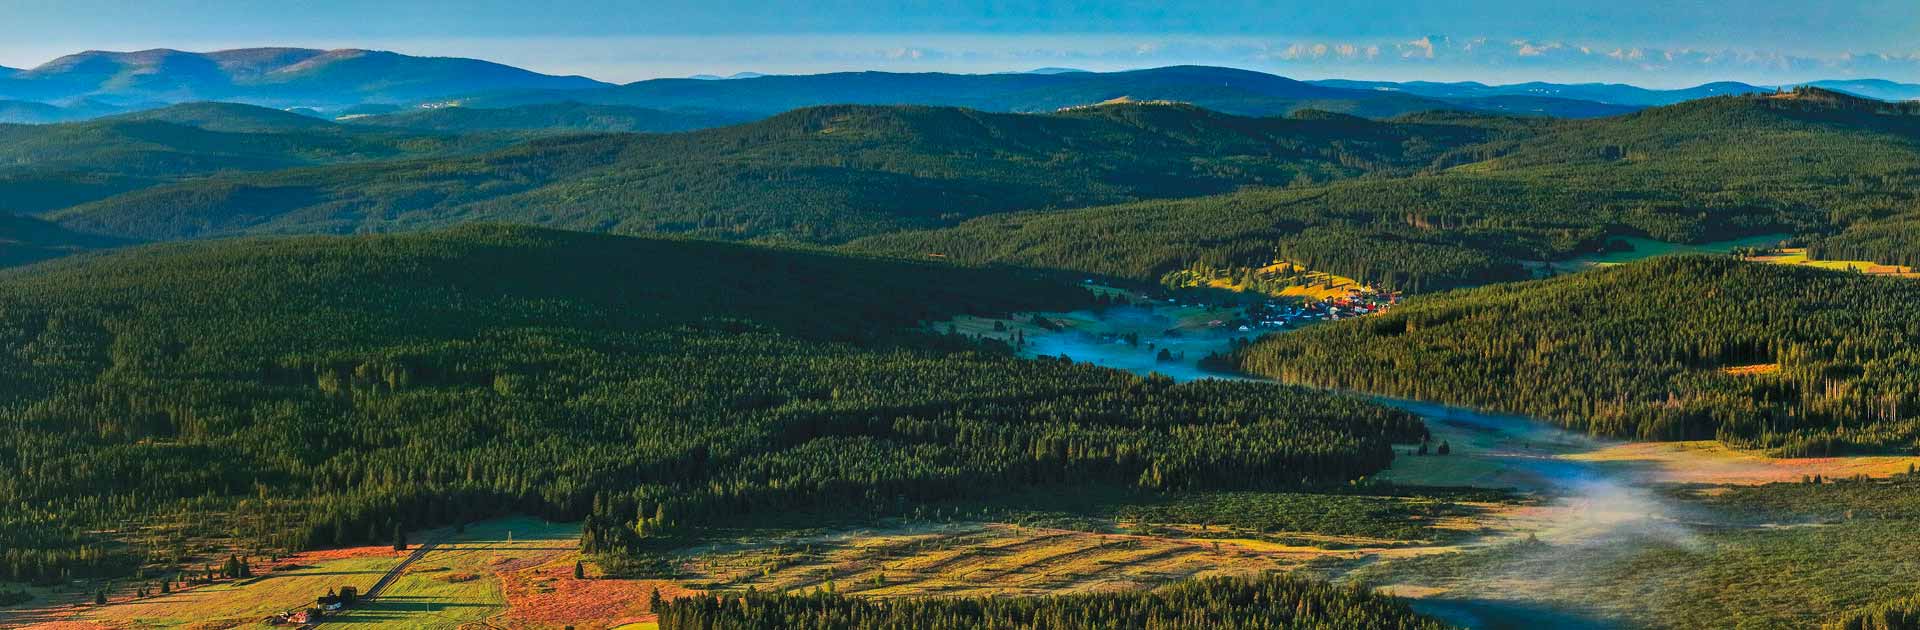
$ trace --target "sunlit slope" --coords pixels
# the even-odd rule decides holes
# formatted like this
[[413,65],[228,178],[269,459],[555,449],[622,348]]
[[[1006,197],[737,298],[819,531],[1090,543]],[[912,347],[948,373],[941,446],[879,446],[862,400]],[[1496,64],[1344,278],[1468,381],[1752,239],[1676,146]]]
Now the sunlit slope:
[[1578,429],[1621,437],[1664,440],[1711,439],[1793,455],[1869,451],[1908,451],[1920,440],[1920,353],[1911,342],[1920,319],[1909,306],[1920,299],[1920,281],[1743,261],[1722,257],[1670,257],[1538,281],[1490,287],[1413,300],[1385,314],[1266,338],[1231,359],[1245,371],[1284,380],[1490,408],[1538,416]]

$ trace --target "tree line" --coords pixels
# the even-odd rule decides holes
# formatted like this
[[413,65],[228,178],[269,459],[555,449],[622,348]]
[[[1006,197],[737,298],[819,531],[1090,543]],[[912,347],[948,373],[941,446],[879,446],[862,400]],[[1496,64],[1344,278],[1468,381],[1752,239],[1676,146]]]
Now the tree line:
[[859,599],[822,591],[809,594],[768,594],[753,592],[715,596],[701,595],[662,602],[655,607],[662,630],[755,629],[858,630],[872,628],[928,630],[953,630],[978,628],[1056,630],[1127,628],[1158,630],[1205,628],[1225,630],[1325,630],[1363,628],[1382,630],[1439,630],[1450,626],[1413,612],[1402,601],[1361,588],[1337,586],[1278,573],[1248,578],[1215,577],[1185,582],[1157,590],[1038,597]]

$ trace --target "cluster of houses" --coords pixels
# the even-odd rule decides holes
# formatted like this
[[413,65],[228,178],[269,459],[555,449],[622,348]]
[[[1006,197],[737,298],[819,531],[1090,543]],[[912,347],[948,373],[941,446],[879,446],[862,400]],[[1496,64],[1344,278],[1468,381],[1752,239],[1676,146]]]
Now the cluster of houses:
[[1327,320],[1337,320],[1382,312],[1397,304],[1398,294],[1377,295],[1356,290],[1343,297],[1331,298],[1315,301],[1311,300],[1297,304],[1285,304],[1269,301],[1247,308],[1247,319],[1235,323],[1239,332],[1251,332],[1262,329],[1281,329],[1293,324]]

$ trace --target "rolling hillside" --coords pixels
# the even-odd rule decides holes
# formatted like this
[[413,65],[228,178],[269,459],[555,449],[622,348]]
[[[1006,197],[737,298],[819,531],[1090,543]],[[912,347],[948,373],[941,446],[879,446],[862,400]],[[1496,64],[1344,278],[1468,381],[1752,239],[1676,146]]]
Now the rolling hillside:
[[148,576],[177,571],[180,538],[119,533],[173,530],[184,513],[230,542],[261,550],[388,542],[388,534],[515,512],[584,523],[587,550],[616,553],[713,525],[736,527],[768,511],[867,506],[881,514],[1019,487],[1086,484],[1136,485],[1152,489],[1339,484],[1387,465],[1391,441],[1419,440],[1425,428],[1411,415],[1332,395],[1246,383],[1173,383],[1070,362],[1025,360],[989,346],[919,332],[921,324],[959,314],[1087,307],[1092,297],[1078,288],[1015,273],[696,241],[645,239],[496,226],[470,226],[450,231],[399,236],[244,239],[149,246],[0,273],[0,448],[0,572],[18,583],[123,575],[150,561]]
[[1742,262],[1728,257],[1671,257],[1535,282],[1501,285],[1414,300],[1383,315],[1268,337],[1226,361],[1250,373],[1296,382],[1536,415],[1581,431],[1633,439],[1668,440],[1714,439],[1795,457],[1864,452],[1911,452],[1920,446],[1920,356],[1909,342],[1920,319],[1909,306],[1920,299],[1920,282],[1815,269]]
[[128,244],[125,240],[72,232],[56,225],[28,217],[0,213],[0,267],[16,266],[69,255],[89,250],[116,247]]
[[1698,242],[1761,234],[1800,234],[1815,243],[1816,252],[1899,264],[1920,257],[1920,240],[1902,237],[1914,223],[1920,168],[1920,119],[1901,106],[1814,90],[1797,93],[1713,98],[1601,120],[1540,122],[1518,128],[1509,120],[1490,123],[1500,139],[1444,154],[1425,175],[1401,179],[1363,179],[1281,191],[1254,190],[1196,199],[987,217],[942,230],[882,235],[852,244],[855,248],[911,256],[933,253],[977,263],[999,262],[1083,270],[1149,281],[1196,262],[1227,268],[1261,266],[1279,256],[1339,274],[1402,289],[1424,290],[1522,277],[1522,261],[1556,260],[1607,249],[1615,236],[1645,236],[1673,242]]
[[342,126],[295,114],[245,105],[195,102],[85,122],[48,125],[0,125],[0,212],[29,214],[45,212],[151,186],[222,173],[275,170],[315,165],[477,152],[507,144],[508,138],[480,136],[461,137]]
[[678,134],[580,136],[539,140],[477,157],[323,168],[216,178],[147,190],[57,211],[49,217],[75,229],[140,238],[163,239],[249,232],[339,232],[405,229],[480,220],[518,222],[622,233],[665,232],[724,238],[782,238],[831,243],[880,232],[947,225],[984,214],[1032,208],[1085,206],[1133,199],[1218,193],[1249,185],[1284,185],[1420,169],[1450,150],[1482,141],[1494,132],[1476,126],[1384,123],[1333,114],[1251,120],[1180,105],[1111,105],[1052,115],[994,114],[952,108],[843,106],[804,109],[740,126]]
[[615,132],[638,132],[657,133],[687,131],[747,122],[762,116],[724,111],[704,111],[666,110],[610,105],[593,105],[569,102],[490,109],[465,107],[442,107],[345,118],[342,123],[442,133],[467,133],[479,131],[511,131],[552,133]]

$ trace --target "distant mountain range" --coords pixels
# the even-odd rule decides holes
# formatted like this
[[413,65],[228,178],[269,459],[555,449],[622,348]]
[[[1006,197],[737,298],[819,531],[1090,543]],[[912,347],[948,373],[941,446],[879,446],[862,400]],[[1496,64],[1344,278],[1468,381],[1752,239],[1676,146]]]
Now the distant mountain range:
[[[1446,109],[1567,118],[1605,117],[1704,97],[1774,91],[1778,88],[1726,81],[1667,91],[1619,84],[1381,82],[1348,80],[1299,81],[1261,72],[1220,67],[1180,66],[1117,72],[1096,72],[1056,67],[992,74],[849,72],[802,75],[766,75],[752,72],[612,84],[577,76],[553,76],[477,59],[410,56],[391,52],[351,49],[255,48],[202,53],[160,49],[131,52],[90,51],[62,57],[31,69],[0,68],[0,123],[67,122],[185,102],[226,101],[288,109],[323,118],[368,114],[403,115],[421,105],[467,107],[463,113],[415,116],[413,125],[521,129],[543,122],[539,112],[526,111],[487,122],[475,110],[533,105],[569,107],[546,112],[567,129],[667,131],[760,118],[803,107],[839,104],[958,106],[993,112],[1038,112],[1118,100],[1183,102],[1241,116],[1275,116],[1309,108],[1375,118]],[[1865,79],[1812,82],[1808,85],[1885,100],[1920,99],[1920,85]],[[643,108],[651,113],[587,120],[581,106]],[[699,116],[676,118],[658,112],[701,112]]]
[[1908,84],[1879,79],[1862,79],[1858,80],[1831,80],[1811,82],[1805,85],[1843,92],[1859,96],[1883,100],[1896,101],[1920,99],[1920,84]]
[[133,52],[90,51],[62,57],[31,69],[0,73],[0,99],[54,102],[83,98],[121,105],[155,101],[166,103],[217,100],[276,106],[341,106],[372,102],[413,102],[459,94],[518,89],[560,90],[605,87],[609,84],[578,76],[552,76],[487,61],[459,58],[418,57],[389,52],[352,49],[255,48],[203,53],[158,49]]
[[1837,91],[1878,100],[1896,101],[1920,99],[1920,84],[1908,84],[1880,79],[1826,80],[1780,86],[1764,86],[1735,82],[1714,82],[1686,88],[1664,90],[1650,89],[1624,84],[1561,84],[1534,82],[1503,85],[1490,85],[1474,82],[1439,83],[1433,82],[1388,82],[1333,79],[1308,82],[1327,87],[1395,92],[1455,101],[1478,98],[1527,96],[1576,100],[1633,107],[1659,106],[1715,96],[1771,92],[1803,85]]
[[1534,82],[1503,85],[1491,85],[1475,82],[1438,83],[1434,82],[1393,82],[1346,80],[1311,80],[1314,85],[1335,88],[1395,92],[1440,99],[1479,99],[1499,97],[1526,97],[1568,99],[1623,106],[1642,107],[1666,105],[1713,96],[1776,91],[1774,87],[1758,86],[1735,82],[1715,82],[1683,89],[1657,90],[1622,84],[1561,84]]
[[767,76],[733,80],[657,79],[610,87],[573,90],[521,90],[478,95],[459,101],[473,107],[497,107],[562,101],[668,109],[732,110],[768,115],[803,107],[834,104],[924,105],[955,106],[997,112],[1040,112],[1116,100],[1184,102],[1226,113],[1251,116],[1282,115],[1302,109],[1315,109],[1371,117],[1388,117],[1411,112],[1444,109],[1467,109],[1571,117],[1606,116],[1627,111],[1620,106],[1531,95],[1520,101],[1506,95],[1477,95],[1453,100],[1395,91],[1322,86],[1256,71],[1202,66],[1176,66],[1143,70],[1100,73],[1047,68],[1025,73],[975,74],[861,72]]

